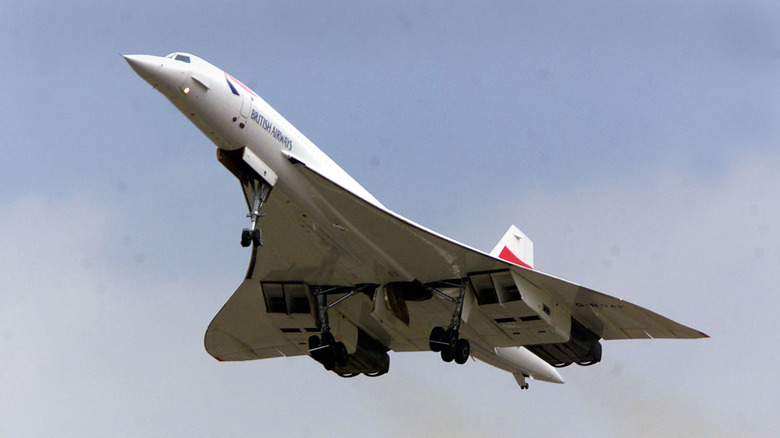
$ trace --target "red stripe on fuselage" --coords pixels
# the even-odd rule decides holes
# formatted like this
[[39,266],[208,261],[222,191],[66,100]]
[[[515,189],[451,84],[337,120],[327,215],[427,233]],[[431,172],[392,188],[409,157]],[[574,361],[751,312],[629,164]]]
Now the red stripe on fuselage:
[[499,255],[499,258],[529,269],[533,269],[531,266],[521,260],[512,252],[505,246]]

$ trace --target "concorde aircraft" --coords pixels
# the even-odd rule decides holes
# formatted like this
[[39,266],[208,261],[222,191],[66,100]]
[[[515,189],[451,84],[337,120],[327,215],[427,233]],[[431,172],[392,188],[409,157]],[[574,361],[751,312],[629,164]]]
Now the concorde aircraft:
[[521,389],[528,389],[527,379],[564,383],[556,368],[576,364],[586,366],[598,363],[602,357],[601,339],[701,338],[707,335],[638,306],[533,269],[533,242],[513,225],[490,253],[479,251],[423,227],[386,208],[251,89],[227,73],[195,55],[179,52],[166,56],[124,55],[133,70],[163,95],[217,145],[217,158],[239,181],[247,201],[249,224],[241,233],[240,245],[250,248],[250,262],[244,280],[211,322],[205,334],[205,350],[220,362],[308,355],[341,377],[378,376],[389,372],[390,352],[437,351],[444,361],[464,364],[470,356],[513,374]]

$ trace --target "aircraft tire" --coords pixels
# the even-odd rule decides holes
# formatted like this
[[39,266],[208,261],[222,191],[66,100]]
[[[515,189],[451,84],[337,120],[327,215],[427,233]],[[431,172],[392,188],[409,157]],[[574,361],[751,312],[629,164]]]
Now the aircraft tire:
[[441,343],[443,340],[445,332],[444,328],[440,326],[435,326],[432,330],[429,339],[429,346],[432,351],[437,352],[442,351],[443,346]]
[[347,366],[349,359],[349,355],[346,348],[345,344],[341,342],[337,342],[334,346],[335,360],[337,364],[341,367]]
[[322,334],[321,339],[321,345],[331,345],[335,344],[335,339],[333,335],[329,332],[326,332]]
[[470,344],[468,340],[464,339],[458,339],[453,350],[453,354],[455,362],[459,364],[463,364],[467,361],[470,354]]
[[455,346],[459,338],[458,332],[455,330],[451,329],[447,329],[443,338],[443,341],[447,343],[451,350],[454,349]]
[[448,362],[448,363],[453,361],[454,357],[452,348],[446,347],[441,350],[441,357],[443,361]]
[[335,368],[336,362],[335,355],[331,348],[323,350],[323,354],[321,362],[327,371],[331,371]]

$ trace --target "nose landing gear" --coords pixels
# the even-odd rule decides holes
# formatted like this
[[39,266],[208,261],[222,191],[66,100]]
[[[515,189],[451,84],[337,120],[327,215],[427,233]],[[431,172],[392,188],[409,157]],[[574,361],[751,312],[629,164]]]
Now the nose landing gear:
[[256,246],[263,246],[262,233],[258,225],[259,219],[265,215],[259,212],[267,198],[271,188],[264,180],[253,179],[251,183],[253,195],[253,206],[251,211],[247,215],[251,222],[251,227],[242,230],[241,239],[241,245],[246,248],[252,244]]
[[256,229],[252,230],[246,228],[242,230],[241,241],[242,247],[248,247],[253,243],[257,246],[262,246],[262,234],[260,229]]
[[250,227],[242,230],[241,237],[241,246],[247,247],[253,244],[258,247],[263,245],[261,232],[258,222],[260,218],[264,216],[260,211],[263,205],[267,201],[270,192],[278,178],[274,171],[269,167],[254,153],[247,146],[234,150],[217,149],[217,158],[240,182],[250,210],[247,216],[251,222]]

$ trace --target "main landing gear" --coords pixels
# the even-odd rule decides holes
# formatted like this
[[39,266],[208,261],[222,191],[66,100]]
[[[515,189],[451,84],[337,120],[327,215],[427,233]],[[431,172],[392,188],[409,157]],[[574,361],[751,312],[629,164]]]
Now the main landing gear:
[[259,219],[265,215],[259,212],[267,198],[271,188],[264,180],[253,179],[251,183],[253,195],[253,206],[251,211],[247,215],[251,222],[251,227],[243,229],[241,236],[241,245],[246,248],[252,244],[256,246],[263,246],[262,234],[258,223]]
[[[459,364],[464,364],[467,360],[470,354],[470,344],[468,340],[459,338],[459,329],[461,320],[463,304],[466,289],[465,284],[460,284],[458,299],[454,301],[456,304],[451,321],[447,329],[440,326],[435,326],[432,330],[429,339],[429,346],[432,351],[436,352],[440,352],[442,360],[446,362],[450,362],[454,361]],[[435,291],[440,295],[450,300],[453,299],[446,295],[441,292]]]
[[[336,366],[343,367],[347,366],[349,359],[349,355],[345,344],[341,342],[336,342],[334,337],[330,331],[328,315],[327,310],[348,298],[356,294],[360,291],[357,288],[328,306],[326,299],[327,291],[318,290],[315,294],[317,311],[320,323],[321,336],[313,335],[308,339],[309,354],[324,366],[326,370],[333,371]],[[354,375],[344,376],[345,377],[351,377]]]
[[323,365],[327,371],[332,371],[337,366],[343,367],[348,364],[349,356],[345,345],[341,342],[336,342],[332,334],[328,331],[323,333],[321,337],[313,334],[308,340],[309,352],[312,357]]

